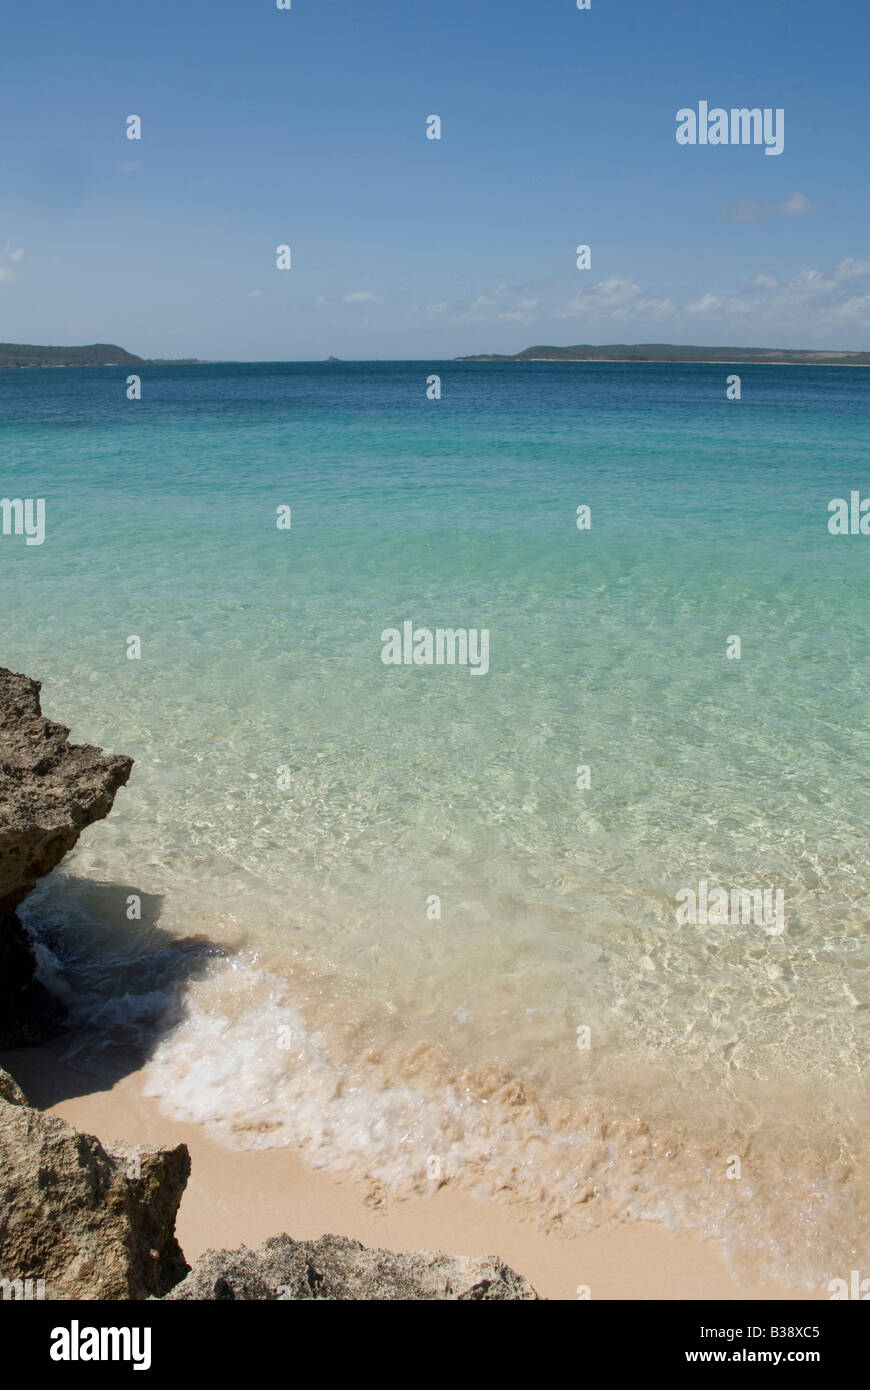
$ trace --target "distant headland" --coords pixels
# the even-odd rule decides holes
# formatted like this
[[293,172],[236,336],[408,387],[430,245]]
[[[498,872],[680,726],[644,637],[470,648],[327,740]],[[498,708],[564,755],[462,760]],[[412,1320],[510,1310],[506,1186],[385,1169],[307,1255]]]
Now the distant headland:
[[112,344],[99,344],[65,347],[0,343],[0,368],[58,367],[75,366],[124,366],[173,364],[194,364],[200,359],[144,359]]
[[597,345],[580,345],[565,347],[543,346],[530,347],[514,355],[482,354],[457,358],[459,362],[591,361],[614,362],[706,363],[749,364],[870,366],[870,352],[859,352],[731,347],[709,347],[665,344]]

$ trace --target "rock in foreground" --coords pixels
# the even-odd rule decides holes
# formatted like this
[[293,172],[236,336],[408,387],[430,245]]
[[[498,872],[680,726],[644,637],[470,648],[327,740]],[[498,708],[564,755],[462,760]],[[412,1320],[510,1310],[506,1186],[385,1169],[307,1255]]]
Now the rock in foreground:
[[129,757],[104,755],[98,747],[69,745],[67,728],[42,717],[39,698],[40,683],[0,667],[0,1045],[13,1046],[38,1041],[57,1008],[35,980],[35,964],[29,943],[14,911],[42,876],[54,869],[88,825],[109,815],[117,791],[130,777],[132,761]]
[[21,1091],[7,1073],[0,1071],[0,1280],[44,1279],[46,1299],[142,1299],[165,1294],[189,1269],[175,1237],[175,1217],[190,1171],[189,1153],[184,1144],[162,1152],[136,1147],[110,1153],[92,1136],[79,1133],[63,1120],[28,1107]]
[[538,1297],[531,1285],[495,1257],[471,1258],[424,1252],[411,1254],[369,1249],[351,1239],[327,1235],[316,1241],[295,1241],[285,1234],[269,1239],[254,1252],[243,1246],[238,1251],[210,1250],[201,1256],[185,1279],[166,1296],[171,1300],[268,1300],[447,1301],[534,1300]]
[[104,755],[99,748],[67,744],[69,729],[42,717],[39,698],[41,683],[0,668],[0,916],[13,910],[34,887],[37,879],[50,872],[75,844],[84,828],[109,814],[117,790],[127,782],[133,765],[130,757]]

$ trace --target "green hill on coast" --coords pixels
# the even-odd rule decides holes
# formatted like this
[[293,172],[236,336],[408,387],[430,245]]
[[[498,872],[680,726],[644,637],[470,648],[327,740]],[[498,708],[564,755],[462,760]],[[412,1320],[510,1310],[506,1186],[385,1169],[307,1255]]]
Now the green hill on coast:
[[461,362],[573,361],[646,362],[676,363],[709,362],[758,364],[870,366],[870,353],[822,350],[805,350],[732,347],[711,347],[664,344],[642,344],[632,345],[616,344],[612,345],[580,345],[565,347],[543,346],[530,347],[514,355],[482,354],[457,358]]
[[[113,344],[97,344],[67,347],[0,343],[0,368],[88,366],[128,366],[167,363],[172,359],[144,359]],[[181,363],[193,363],[198,359],[175,359]]]

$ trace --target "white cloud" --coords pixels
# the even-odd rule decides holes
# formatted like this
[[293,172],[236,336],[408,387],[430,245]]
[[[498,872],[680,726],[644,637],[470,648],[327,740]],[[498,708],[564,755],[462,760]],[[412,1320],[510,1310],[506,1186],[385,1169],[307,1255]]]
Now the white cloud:
[[763,222],[779,216],[792,217],[803,216],[818,210],[806,195],[794,191],[782,200],[766,202],[744,195],[736,196],[725,212],[725,221],[745,223]]
[[596,288],[602,298],[611,301],[623,302],[636,296],[642,292],[635,281],[631,279],[614,277],[600,283]]
[[834,312],[837,318],[845,320],[870,323],[870,293],[860,296],[854,296],[835,308]]
[[836,278],[821,271],[813,269],[804,269],[791,281],[789,287],[796,292],[802,292],[813,294],[826,289],[834,288],[836,284]]
[[504,284],[478,294],[466,307],[454,306],[451,322],[461,324],[501,321],[528,324],[554,319],[593,318],[618,322],[635,317],[658,320],[670,318],[678,311],[672,298],[647,296],[640,285],[630,276],[613,276],[577,290],[578,280],[574,277],[527,286],[510,287]]
[[380,297],[371,291],[355,291],[347,294],[343,296],[341,302],[345,304],[357,304],[381,302]]
[[703,334],[701,341],[725,341],[733,327],[759,342],[793,341],[809,345],[837,338],[845,326],[870,326],[870,288],[859,283],[862,278],[870,282],[870,260],[844,258],[833,269],[804,268],[785,281],[768,272],[750,275],[738,290],[718,284],[683,296],[650,293],[631,276],[616,276],[591,284],[588,276],[570,276],[511,287],[504,284],[478,292],[465,303],[449,305],[451,324],[511,323],[521,325],[550,323],[552,337],[539,336],[539,341],[560,341],[559,320],[582,320],[588,340],[608,341],[607,334],[618,324],[622,341],[642,338],[647,327],[662,323],[691,342],[693,334]]
[[770,337],[785,331],[801,337],[807,345],[815,335],[830,333],[844,323],[870,322],[870,294],[845,295],[848,282],[870,277],[870,262],[850,258],[840,262],[833,270],[825,271],[806,267],[784,283],[769,275],[759,274],[748,281],[746,288],[756,293],[728,295],[708,293],[686,304],[686,313],[694,316],[714,316],[722,322],[738,322]]
[[748,283],[748,288],[763,289],[772,289],[776,288],[779,282],[775,277],[763,274],[758,274],[751,279]]
[[801,216],[806,215],[816,210],[815,206],[803,193],[795,192],[786,197],[779,205],[773,204],[786,216]]
[[657,320],[671,318],[676,312],[676,306],[673,300],[667,297],[661,299],[645,298],[638,300],[635,304],[615,310],[612,316],[615,320],[627,319],[637,314],[642,314]]
[[840,262],[833,273],[837,280],[870,275],[870,261],[859,261],[849,258]]
[[15,263],[19,262],[22,258],[24,254],[23,248],[19,248],[9,252],[9,260]]
[[566,318],[595,314],[613,313],[617,310],[629,304],[642,295],[641,287],[632,279],[623,277],[612,277],[594,285],[575,296],[554,311],[553,317]]
[[0,266],[0,284],[14,282],[16,277],[13,271],[7,267],[3,266]]
[[260,289],[254,289],[249,291],[247,297],[252,298],[260,297],[263,295],[263,291]]
[[725,300],[720,296],[708,293],[698,299],[687,303],[685,307],[687,313],[700,315],[717,312],[724,306]]

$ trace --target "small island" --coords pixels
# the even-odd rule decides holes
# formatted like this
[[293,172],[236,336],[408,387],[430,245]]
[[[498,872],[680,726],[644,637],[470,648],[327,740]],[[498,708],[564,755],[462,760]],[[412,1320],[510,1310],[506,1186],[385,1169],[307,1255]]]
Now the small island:
[[514,355],[494,354],[481,354],[456,358],[460,362],[508,362],[553,361],[682,363],[721,363],[734,364],[870,366],[870,353],[849,351],[777,349],[736,347],[711,347],[665,344],[639,344],[635,345],[613,344],[615,345],[537,346],[528,348]]
[[0,343],[0,368],[59,367],[104,366],[179,365],[196,364],[200,359],[145,359],[112,344],[99,344],[69,347]]

